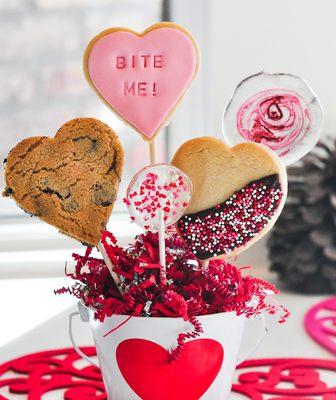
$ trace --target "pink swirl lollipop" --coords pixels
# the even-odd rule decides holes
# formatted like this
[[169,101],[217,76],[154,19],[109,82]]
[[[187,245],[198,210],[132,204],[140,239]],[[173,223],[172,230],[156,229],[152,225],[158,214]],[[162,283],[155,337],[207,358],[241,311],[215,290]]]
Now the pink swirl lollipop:
[[261,72],[244,80],[238,85],[224,114],[223,123],[224,137],[231,146],[244,141],[249,141],[263,144],[277,153],[286,165],[290,164],[298,160],[310,151],[316,144],[320,136],[323,120],[323,112],[318,99],[306,82],[296,76],[288,74],[269,74]]
[[174,223],[182,216],[185,209],[188,205],[191,196],[192,186],[189,177],[177,168],[168,164],[155,164],[157,165],[148,166],[139,171],[132,179],[127,190],[125,202],[127,204],[131,218],[139,225],[147,230],[156,232],[160,230],[161,221],[165,227]]

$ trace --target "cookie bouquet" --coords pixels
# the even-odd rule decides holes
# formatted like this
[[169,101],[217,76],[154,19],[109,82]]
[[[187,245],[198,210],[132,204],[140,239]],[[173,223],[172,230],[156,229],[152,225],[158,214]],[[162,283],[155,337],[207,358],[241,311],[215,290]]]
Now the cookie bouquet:
[[[84,71],[89,83],[110,109],[135,129],[150,146],[150,162],[134,175],[125,193],[119,195],[127,206],[131,221],[144,229],[126,248],[118,244],[117,233],[106,230],[122,177],[123,150],[116,133],[104,123],[92,118],[78,118],[63,125],[53,138],[43,137],[28,138],[17,145],[9,154],[6,165],[6,188],[4,194],[11,197],[27,212],[58,228],[61,232],[78,240],[86,246],[82,254],[74,254],[75,269],[66,273],[75,281],[71,287],[56,289],[57,294],[68,293],[79,299],[79,311],[70,315],[70,332],[72,341],[79,354],[95,365],[76,345],[72,336],[72,320],[78,313],[83,320],[90,323],[109,400],[156,399],[165,400],[228,399],[246,319],[257,318],[261,321],[261,333],[255,331],[256,341],[264,332],[264,313],[275,314],[280,322],[285,322],[289,312],[273,300],[278,291],[273,284],[246,274],[246,269],[233,266],[232,260],[268,232],[276,221],[285,203],[287,191],[286,171],[281,158],[313,145],[316,137],[318,112],[310,108],[310,102],[299,94],[297,99],[308,106],[310,126],[298,116],[289,113],[278,92],[257,106],[244,106],[246,116],[240,117],[241,125],[254,123],[253,138],[241,135],[237,141],[236,129],[232,129],[230,109],[242,100],[242,95],[234,96],[225,115],[227,143],[212,137],[195,138],[183,144],[176,152],[170,163],[157,163],[154,144],[156,136],[165,125],[195,76],[199,65],[199,53],[195,41],[187,31],[175,24],[161,23],[151,27],[141,34],[122,28],[108,29],[97,36],[89,43],[84,56]],[[297,126],[290,143],[276,132],[282,127],[284,137],[288,137],[284,120]],[[258,112],[274,125],[273,131],[257,119]],[[283,144],[287,151],[278,156],[269,142],[277,144],[277,150]],[[98,247],[101,256],[94,256],[93,247]]]

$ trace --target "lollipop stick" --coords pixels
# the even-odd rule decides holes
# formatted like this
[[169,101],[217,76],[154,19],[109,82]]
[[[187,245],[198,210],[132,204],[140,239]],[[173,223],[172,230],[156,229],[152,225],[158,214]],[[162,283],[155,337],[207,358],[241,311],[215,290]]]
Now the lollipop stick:
[[164,214],[163,210],[161,210],[159,216],[160,220],[159,231],[159,249],[160,265],[162,266],[162,270],[161,275],[163,283],[167,282],[166,281],[166,268],[165,247],[165,233],[164,218]]
[[[159,227],[159,249],[160,265],[162,266],[161,277],[163,283],[167,282],[166,281],[166,269],[165,248],[165,239],[164,212],[161,210],[159,214],[159,220],[160,218]],[[151,165],[156,164],[157,160],[156,153],[156,147],[155,140],[154,140],[149,144],[150,150],[150,161]]]
[[149,143],[150,157],[150,163],[151,165],[156,164],[157,160],[156,150],[156,146],[155,139],[153,141]]
[[108,255],[105,250],[104,246],[103,246],[102,242],[98,242],[100,243],[97,246],[97,247],[101,254],[109,271],[112,278],[116,286],[120,293],[121,293],[119,286],[120,282],[117,274],[114,272],[112,263]]

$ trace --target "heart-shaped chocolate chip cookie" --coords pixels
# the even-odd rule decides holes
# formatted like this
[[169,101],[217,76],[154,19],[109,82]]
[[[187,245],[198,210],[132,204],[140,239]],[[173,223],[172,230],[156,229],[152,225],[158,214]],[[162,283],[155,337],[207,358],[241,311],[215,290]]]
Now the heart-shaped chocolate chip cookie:
[[189,176],[193,184],[193,195],[185,214],[177,223],[178,230],[195,255],[200,259],[224,258],[236,255],[250,246],[267,233],[274,224],[281,212],[287,195],[287,177],[285,168],[276,155],[261,145],[253,143],[243,143],[231,148],[221,141],[211,137],[203,137],[189,140],[180,147],[171,162]]
[[60,128],[54,138],[40,136],[28,138],[19,143],[9,154],[6,164],[6,187],[4,195],[12,197],[20,207],[30,214],[37,216],[46,222],[56,227],[63,233],[90,245],[97,245],[112,211],[119,185],[123,164],[123,151],[117,135],[109,126],[95,119],[89,118],[79,118],[68,122]]

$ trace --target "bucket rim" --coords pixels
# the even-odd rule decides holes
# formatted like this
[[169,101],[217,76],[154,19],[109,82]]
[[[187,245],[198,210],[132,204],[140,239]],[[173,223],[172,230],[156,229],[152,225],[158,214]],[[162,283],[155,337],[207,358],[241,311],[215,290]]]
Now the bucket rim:
[[[183,317],[150,317],[138,316],[134,316],[130,314],[114,314],[107,318],[118,317],[123,317],[127,318],[131,316],[132,318],[140,321],[143,320],[156,320],[154,321],[163,320],[172,320],[183,319]],[[229,317],[230,316],[234,317],[233,316],[246,319],[247,318],[245,314],[241,314],[239,315],[234,311],[224,311],[226,312],[208,314],[202,315],[196,315],[195,317],[198,319],[210,319],[221,316],[225,316]],[[89,311],[91,312],[95,312],[96,310],[95,308],[86,306],[83,302],[84,301],[79,301],[79,304]]]

